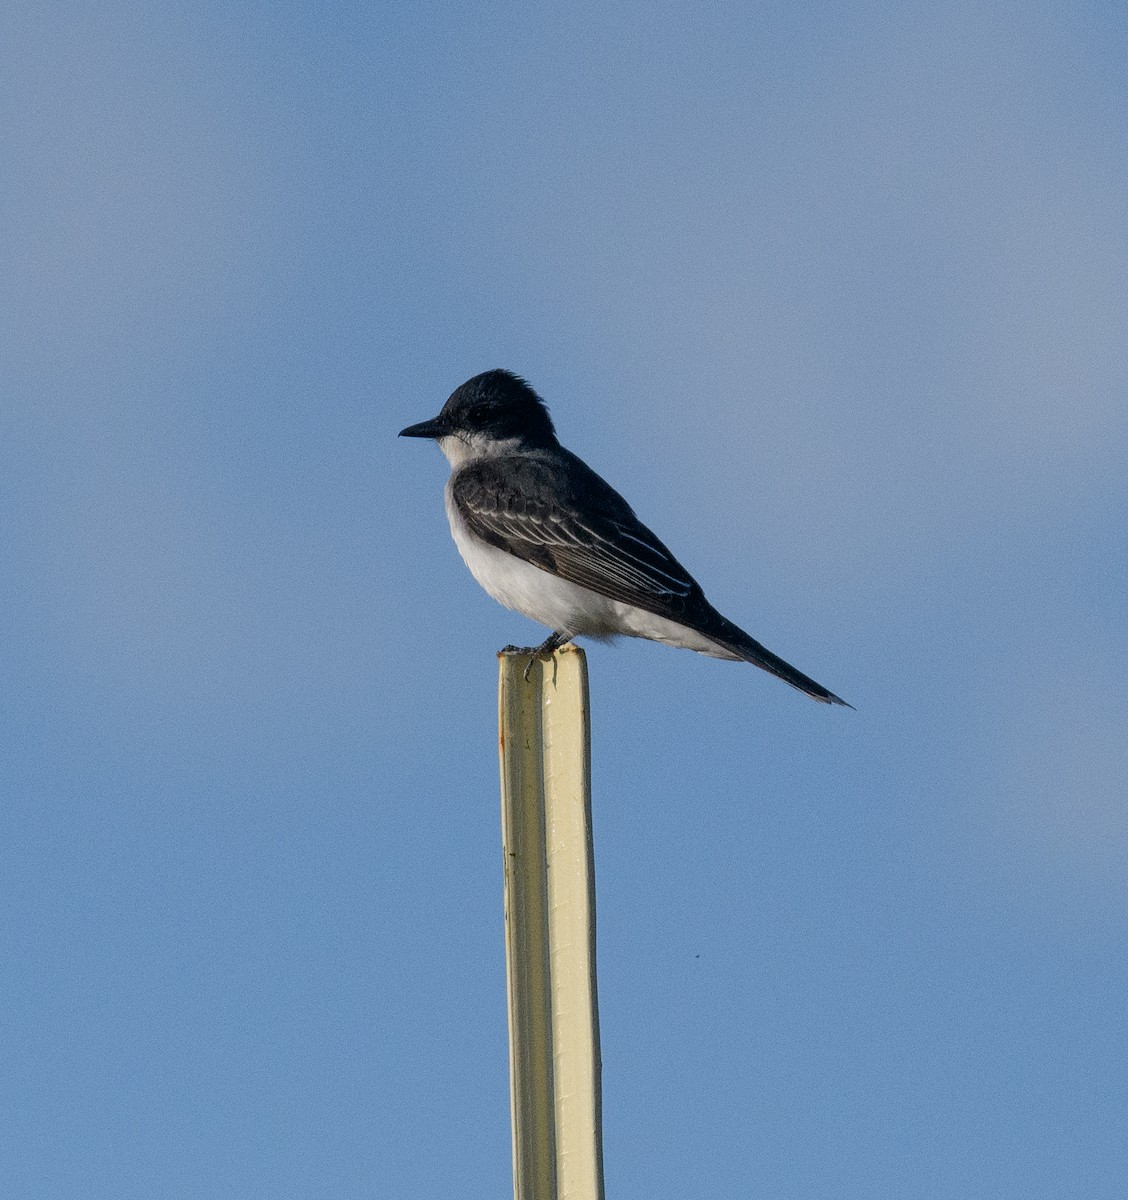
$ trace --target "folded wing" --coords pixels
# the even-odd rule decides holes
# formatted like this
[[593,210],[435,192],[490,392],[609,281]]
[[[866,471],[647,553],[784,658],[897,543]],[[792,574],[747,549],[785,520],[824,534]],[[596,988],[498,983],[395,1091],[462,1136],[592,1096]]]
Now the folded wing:
[[553,461],[520,456],[478,460],[460,469],[451,482],[453,499],[471,531],[490,544],[606,597],[675,618],[695,609],[703,599],[698,585],[657,537],[638,520],[621,496],[589,469],[564,471]]

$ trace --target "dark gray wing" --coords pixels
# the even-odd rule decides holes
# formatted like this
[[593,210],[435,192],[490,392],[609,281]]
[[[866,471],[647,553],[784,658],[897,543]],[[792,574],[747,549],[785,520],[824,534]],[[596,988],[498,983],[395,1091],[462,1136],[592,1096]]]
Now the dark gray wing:
[[535,565],[610,598],[675,618],[697,613],[705,601],[697,584],[659,539],[639,521],[624,499],[576,457],[561,451],[558,456],[518,456],[480,459],[461,468],[451,480],[452,498],[469,529],[484,541]]
[[711,607],[698,585],[664,545],[636,516],[622,497],[577,457],[562,449],[550,454],[479,459],[460,468],[451,480],[452,499],[471,532],[489,544],[602,595],[678,621],[701,632],[737,656],[765,670],[820,701],[845,705],[844,701],[770,651]]

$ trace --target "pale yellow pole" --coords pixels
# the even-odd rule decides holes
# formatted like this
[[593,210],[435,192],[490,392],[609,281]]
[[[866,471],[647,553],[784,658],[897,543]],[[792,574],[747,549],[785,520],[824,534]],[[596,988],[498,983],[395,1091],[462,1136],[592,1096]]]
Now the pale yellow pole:
[[600,1063],[595,953],[595,898],[590,799],[590,736],[586,658],[582,650],[568,644],[545,663],[519,654],[499,654],[499,747],[500,751],[514,1184],[515,1200],[603,1200]]

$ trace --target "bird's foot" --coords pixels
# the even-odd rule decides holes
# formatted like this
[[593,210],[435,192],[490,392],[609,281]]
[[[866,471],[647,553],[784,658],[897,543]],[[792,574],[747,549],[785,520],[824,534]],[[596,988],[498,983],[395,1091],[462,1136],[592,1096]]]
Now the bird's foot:
[[[553,658],[556,651],[570,640],[570,635],[554,631],[544,642],[535,647],[519,647],[511,644],[503,647],[501,654],[509,654],[528,655],[529,659],[523,673],[524,680],[528,682],[530,672],[534,662],[538,660],[547,660]],[[554,660],[553,681],[554,686],[556,679],[556,664]]]

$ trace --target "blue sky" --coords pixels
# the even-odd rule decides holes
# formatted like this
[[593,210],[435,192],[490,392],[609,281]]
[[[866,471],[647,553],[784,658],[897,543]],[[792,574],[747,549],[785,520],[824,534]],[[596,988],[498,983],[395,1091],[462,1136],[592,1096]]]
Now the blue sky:
[[29,4],[4,15],[0,45],[4,320],[0,330],[0,668],[3,1190],[11,1198],[500,1196],[510,1188],[494,650],[542,632],[481,594],[456,557],[441,508],[445,464],[431,447],[394,438],[478,370],[506,365],[548,398],[563,439],[624,492],[732,619],[858,707],[828,711],[758,672],[639,642],[591,649],[608,1196],[1122,1198],[1127,1187],[1128,639],[1125,616],[1128,419],[1128,21],[1120,4],[662,5],[223,5]]

